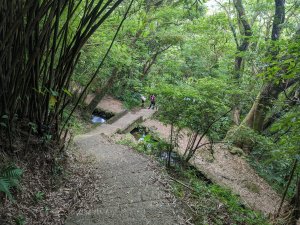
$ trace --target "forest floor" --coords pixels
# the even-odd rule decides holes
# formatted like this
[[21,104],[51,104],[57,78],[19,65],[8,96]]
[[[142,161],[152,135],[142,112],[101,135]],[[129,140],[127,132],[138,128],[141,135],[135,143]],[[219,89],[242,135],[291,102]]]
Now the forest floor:
[[[122,102],[116,99],[111,96],[107,95],[105,95],[96,107],[104,111],[109,112],[116,114],[121,112],[125,110],[125,108],[122,103]],[[85,104],[89,104],[94,97],[95,97],[94,94],[89,94],[85,99]]]
[[[278,207],[280,202],[280,195],[276,193],[268,183],[258,175],[252,167],[248,163],[242,151],[223,144],[215,144],[212,151],[208,148],[203,148],[197,151],[195,156],[190,161],[190,163],[202,172],[211,180],[215,183],[230,189],[241,198],[242,202],[250,208],[261,212],[268,216],[274,214]],[[169,126],[164,125],[160,122],[150,118],[153,114],[155,110],[141,109],[139,111],[129,112],[114,123],[110,125],[105,123],[94,130],[93,133],[104,134],[117,140],[123,139],[121,133],[125,133],[128,128],[138,122],[144,121],[142,125],[157,133],[162,138],[167,140],[170,132]],[[177,151],[181,155],[183,155],[185,147],[188,141],[188,131],[182,131]],[[115,110],[115,108],[123,109],[122,104],[116,100],[114,100],[108,104],[102,104]],[[110,99],[110,97],[106,97],[107,99],[103,101],[105,102]]]

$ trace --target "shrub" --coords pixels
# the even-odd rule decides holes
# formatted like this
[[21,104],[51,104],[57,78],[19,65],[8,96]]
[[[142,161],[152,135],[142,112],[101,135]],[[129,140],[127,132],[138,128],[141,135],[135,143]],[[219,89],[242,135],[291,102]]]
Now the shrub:
[[23,173],[23,170],[14,166],[10,166],[0,170],[0,192],[4,193],[10,200],[13,200],[13,197],[11,193],[11,189],[15,187],[18,187],[20,182],[20,179]]

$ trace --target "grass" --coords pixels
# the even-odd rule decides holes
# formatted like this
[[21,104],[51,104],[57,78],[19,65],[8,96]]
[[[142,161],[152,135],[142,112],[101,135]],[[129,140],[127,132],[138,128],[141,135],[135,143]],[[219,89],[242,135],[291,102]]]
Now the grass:
[[259,187],[255,184],[247,181],[245,184],[245,187],[254,193],[259,193],[260,191]]

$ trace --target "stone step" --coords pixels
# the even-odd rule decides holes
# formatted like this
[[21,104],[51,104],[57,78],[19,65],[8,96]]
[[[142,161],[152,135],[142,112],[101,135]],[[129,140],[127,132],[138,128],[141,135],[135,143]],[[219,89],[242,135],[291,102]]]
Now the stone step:
[[177,218],[177,214],[172,204],[170,204],[166,199],[161,199],[159,200],[154,200],[138,202],[134,202],[130,204],[118,205],[108,207],[104,208],[98,208],[89,212],[85,212],[85,213],[74,218],[66,222],[66,225],[131,225],[175,225],[180,224]]

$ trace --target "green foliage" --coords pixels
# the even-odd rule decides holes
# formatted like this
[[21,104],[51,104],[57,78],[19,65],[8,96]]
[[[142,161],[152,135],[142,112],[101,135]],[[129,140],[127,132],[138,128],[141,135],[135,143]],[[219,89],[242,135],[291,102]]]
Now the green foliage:
[[227,133],[226,140],[239,147],[250,152],[252,149],[257,148],[266,149],[264,150],[271,149],[275,146],[272,141],[272,140],[261,135],[252,129],[247,126],[241,125],[232,129]]
[[[252,134],[255,138],[255,144],[251,153],[249,160],[250,164],[258,171],[258,173],[274,187],[274,189],[281,193],[286,185],[289,173],[291,169],[294,159],[298,158],[300,154],[299,145],[300,141],[299,137],[300,125],[299,121],[300,121],[299,113],[295,109],[286,114],[271,127],[271,131],[275,136],[278,141],[274,142],[274,137],[265,137],[256,133]],[[296,185],[296,178],[293,178],[291,186],[288,192],[288,196],[291,197],[294,195],[294,189]],[[300,172],[299,166],[296,171],[296,173]]]
[[13,166],[7,166],[9,167],[5,167],[0,170],[0,192],[2,192],[11,200],[13,200],[13,197],[11,193],[11,189],[19,187],[21,177],[23,173],[23,170],[17,167]]
[[[68,125],[69,130],[73,136],[85,133],[90,129],[93,127],[97,126],[93,124],[92,125],[90,121],[91,117],[90,115],[86,115],[81,111],[79,110],[75,112],[70,119]],[[66,117],[69,115],[72,105],[71,107],[67,107],[64,112],[64,117]]]
[[26,220],[25,216],[21,215],[19,215],[14,219],[16,224],[17,225],[25,225],[26,224]]
[[136,147],[137,150],[144,153],[151,155],[160,156],[160,155],[162,151],[166,151],[168,147],[168,144],[164,141],[159,139],[159,140],[152,135],[154,134],[148,134],[140,140]]
[[37,202],[39,202],[44,199],[45,195],[45,193],[43,192],[38,191],[34,196],[34,200]]
[[[132,4],[128,5],[123,1],[107,1],[102,5],[103,1],[68,0],[63,4],[59,1],[54,2],[50,0],[28,1],[19,4],[6,0],[1,2],[1,7],[10,4],[8,9],[3,11],[3,16],[8,19],[2,22],[7,29],[2,32],[6,39],[0,54],[5,63],[1,63],[1,68],[0,97],[3,101],[0,101],[0,131],[1,145],[13,152],[12,144],[20,129],[20,122],[34,121],[38,127],[39,134],[47,133],[43,138],[45,143],[50,140],[59,142],[60,135],[64,130],[66,121],[62,119],[64,109],[71,103],[70,94],[67,90],[73,77],[74,70],[79,60],[83,60],[83,64],[91,62],[93,68],[84,68],[81,74],[89,73],[100,64],[100,60],[106,51],[102,51],[95,61],[93,56],[79,58],[84,52],[83,46],[87,44],[91,37],[109,18],[113,11],[121,5],[128,11]],[[109,27],[106,40],[99,38],[96,44],[106,46],[112,42],[112,36],[116,31],[115,27]],[[120,44],[117,49],[117,54],[120,58],[128,60],[127,46]],[[22,115],[21,121],[16,122],[15,113]],[[7,115],[7,123],[3,123],[3,114]],[[10,25],[16,21],[21,21],[14,24],[13,33]],[[116,24],[120,24],[118,17],[114,17]],[[11,57],[13,52],[20,52],[15,57]],[[31,44],[24,43],[32,39]],[[16,40],[11,43],[7,40]],[[35,13],[30,13],[33,8]],[[27,24],[25,30],[23,24]],[[8,105],[7,102],[14,102]],[[82,80],[87,80],[84,76]],[[8,129],[3,129],[6,125]],[[14,80],[19,82],[10,82]],[[123,2],[127,5],[122,5]]]
[[122,93],[118,94],[116,94],[119,99],[122,100],[124,104],[127,109],[131,109],[133,108],[141,105],[141,98],[139,93],[135,92],[125,89]]
[[230,85],[226,83],[226,80],[209,77],[197,79],[190,79],[185,82],[175,82],[175,84],[165,83],[161,82],[148,89],[148,93],[155,93],[157,96],[157,101],[160,106],[159,111],[160,119],[166,123],[171,124],[179,128],[188,128],[193,131],[199,131],[201,134],[205,132],[212,137],[217,137],[221,132],[222,122],[224,122],[223,127],[227,127],[225,118],[219,124],[214,124],[216,129],[210,129],[209,134],[207,131],[210,127],[212,123],[225,115],[229,108],[230,104],[223,96],[230,96],[232,92],[230,89]]
[[[225,1],[221,3],[224,7],[217,8],[213,13],[198,1],[191,1],[163,1],[156,5],[149,3],[149,7],[145,6],[144,1],[137,1],[134,6],[134,10],[126,20],[108,59],[93,85],[92,90],[101,89],[112,73],[113,69],[120,71],[120,75],[109,92],[123,101],[126,107],[130,109],[141,104],[140,94],[147,96],[154,92],[159,110],[159,119],[180,129],[187,128],[193,132],[205,133],[209,139],[222,140],[226,137],[229,141],[250,153],[249,162],[276,190],[282,190],[292,161],[300,155],[299,150],[299,108],[296,104],[284,111],[270,129],[260,134],[245,126],[241,126],[237,129],[232,128],[231,114],[223,115],[237,102],[241,110],[241,119],[245,118],[262,87],[272,82],[276,85],[280,83],[288,84],[291,79],[299,79],[299,38],[294,38],[297,24],[300,7],[291,1],[286,1],[289,18],[281,27],[280,40],[276,41],[270,40],[274,10],[274,1],[243,1],[245,16],[250,22],[252,35],[249,39],[250,44],[247,51],[239,51],[244,35],[233,2]],[[97,31],[82,51],[82,56],[76,69],[75,81],[83,85],[94,70],[98,61],[103,55],[113,34],[113,28],[118,24],[123,8],[112,16],[101,29]],[[147,135],[143,141],[135,144],[127,140],[126,142],[141,151],[151,154],[159,149],[168,149],[167,144],[161,147]],[[278,101],[274,99],[267,107],[267,116],[272,116],[272,112],[279,112],[285,108],[286,97],[281,94]],[[242,74],[239,80],[233,79],[235,70],[235,64],[237,57],[242,57]],[[297,89],[294,84],[285,94],[289,95],[292,91]],[[82,127],[78,123],[73,122],[79,131]],[[256,188],[249,183],[249,188],[255,192]],[[293,182],[288,195],[292,196]],[[2,126],[6,124],[6,120],[2,119]],[[177,189],[181,196],[181,190]]]
[[181,184],[177,183],[172,183],[172,190],[176,197],[181,198],[183,198],[185,193],[184,190],[183,186]]
[[282,135],[279,142],[280,145],[285,148],[285,156],[289,156],[295,159],[296,155],[300,155],[300,148],[299,150],[300,138],[299,134],[300,128],[300,118],[299,107],[296,107],[296,108],[285,115],[277,122],[272,126],[271,131],[274,132],[279,132],[280,135]]
[[117,143],[129,146],[140,152],[150,155],[154,155],[158,157],[160,157],[161,153],[167,151],[169,144],[163,140],[159,138],[158,138],[156,134],[152,132],[146,132],[146,135],[145,132],[145,128],[143,127],[136,127],[142,131],[140,134],[134,135],[137,140],[138,138],[137,142],[133,142],[132,139],[132,135],[130,134],[120,141]]
[[222,188],[222,187],[216,185],[212,185],[209,189],[211,193],[219,199],[225,204],[226,204],[227,208],[231,214],[231,218],[236,222],[238,223],[253,224],[253,225],[257,224],[261,224],[261,225],[265,224],[269,224],[263,216],[259,213],[248,209],[243,206],[238,197],[232,194],[230,190]]

